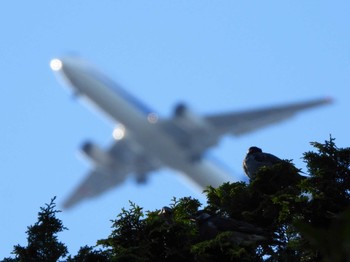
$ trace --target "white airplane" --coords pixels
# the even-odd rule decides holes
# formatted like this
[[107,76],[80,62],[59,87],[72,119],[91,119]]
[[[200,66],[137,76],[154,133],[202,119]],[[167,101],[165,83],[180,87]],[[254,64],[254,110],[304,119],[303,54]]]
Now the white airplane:
[[299,111],[330,103],[331,99],[325,98],[279,106],[217,115],[199,116],[189,111],[185,105],[181,104],[176,107],[173,116],[169,119],[161,119],[157,114],[128,93],[103,74],[87,63],[80,59],[71,57],[66,57],[58,59],[53,59],[50,64],[51,68],[73,89],[74,93],[86,99],[109,116],[114,122],[122,124],[113,131],[114,142],[108,150],[103,150],[94,143],[88,142],[82,146],[82,152],[91,160],[95,167],[84,180],[64,203],[64,208],[69,208],[83,200],[97,196],[121,183],[130,175],[136,176],[136,181],[145,182],[149,173],[165,167],[178,171],[196,185],[203,189],[209,185],[217,187],[226,182],[232,182],[236,181],[233,176],[225,172],[213,163],[202,157],[207,150],[216,145],[222,136],[228,134],[238,136],[255,130],[291,117]]

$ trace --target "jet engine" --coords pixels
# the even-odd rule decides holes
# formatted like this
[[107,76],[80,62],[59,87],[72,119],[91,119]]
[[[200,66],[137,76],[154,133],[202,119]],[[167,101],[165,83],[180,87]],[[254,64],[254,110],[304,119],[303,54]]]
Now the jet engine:
[[182,103],[180,103],[175,107],[174,114],[174,118],[180,127],[182,126],[184,130],[194,130],[209,131],[211,128],[210,124],[203,118],[190,111],[186,105]]
[[113,163],[113,159],[111,157],[107,152],[101,149],[98,145],[88,141],[89,142],[85,142],[81,148],[81,150],[82,154],[90,160],[90,161],[99,166],[106,167],[111,167]]
[[174,112],[174,116],[177,117],[183,117],[186,113],[188,110],[187,106],[183,103],[178,103],[180,104],[176,105]]
[[178,143],[184,147],[191,153],[193,159],[197,159],[206,149],[216,144],[217,144],[218,140],[217,136],[213,136],[213,128],[211,124],[204,118],[196,114],[189,110],[185,104],[181,103],[175,107],[173,120],[174,128],[173,133],[176,133]]

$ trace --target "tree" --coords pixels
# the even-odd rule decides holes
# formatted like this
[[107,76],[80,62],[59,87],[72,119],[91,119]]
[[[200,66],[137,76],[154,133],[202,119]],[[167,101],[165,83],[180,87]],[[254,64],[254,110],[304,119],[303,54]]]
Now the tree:
[[169,209],[171,213],[164,213],[159,210],[148,212],[146,219],[142,208],[131,202],[131,206],[130,210],[123,209],[121,214],[119,214],[117,219],[113,221],[113,230],[111,235],[106,239],[98,241],[98,244],[110,250],[113,258],[117,261],[193,261],[193,257],[190,251],[191,243],[196,234],[196,230],[195,225],[191,219],[197,211],[200,204],[197,200],[190,198],[183,198],[177,201],[175,197]]
[[[304,154],[304,160],[307,164],[308,174],[303,174],[290,161],[286,160],[271,167],[262,168],[250,183],[240,182],[224,184],[218,188],[208,187],[206,192],[208,203],[204,209],[199,210],[200,204],[194,199],[185,198],[174,202],[171,206],[171,214],[159,216],[159,211],[144,213],[141,208],[132,203],[130,211],[124,209],[117,219],[113,221],[114,232],[106,240],[100,240],[99,244],[110,249],[116,261],[125,261],[132,259],[136,261],[170,261],[174,260],[195,261],[322,261],[345,261],[350,255],[347,247],[350,242],[350,211],[347,211],[350,206],[350,168],[350,148],[337,148],[334,143],[335,139],[331,138],[323,144],[312,142],[317,152],[308,152]],[[195,219],[201,211],[217,219],[234,221],[241,229],[220,232],[211,239],[204,239],[200,237],[201,224]],[[244,233],[244,227],[256,228],[256,235],[260,232],[267,232],[253,241],[237,241]]]
[[81,247],[77,255],[72,258],[71,256],[68,257],[67,262],[106,262],[110,261],[111,254],[107,251],[104,251],[100,249],[99,250],[95,250],[94,247],[84,246],[85,247]]
[[303,215],[296,225],[299,230],[301,235],[305,237],[305,245],[300,247],[301,251],[311,257],[326,261],[349,261],[350,255],[350,152],[350,148],[339,148],[334,144],[335,139],[331,137],[323,144],[315,142],[311,143],[319,152],[305,152],[304,159],[307,165],[310,177],[301,184],[302,189],[311,196],[304,203]]
[[68,229],[63,226],[61,219],[56,218],[56,214],[61,211],[56,210],[55,196],[48,205],[47,203],[46,206],[39,209],[41,210],[38,214],[38,222],[31,226],[29,226],[26,232],[28,236],[27,237],[28,244],[26,248],[19,245],[14,246],[14,251],[12,252],[15,256],[14,260],[13,258],[8,258],[2,261],[12,261],[29,262],[33,261],[38,262],[50,262],[56,261],[60,258],[66,256],[68,252],[66,246],[62,243],[58,241],[57,237],[57,233],[58,233]]
[[[68,257],[68,262],[93,261],[216,261],[350,261],[350,148],[338,148],[332,137],[324,143],[310,143],[317,150],[304,153],[303,158],[307,166],[307,172],[303,173],[287,159],[273,166],[261,168],[250,182],[225,183],[218,188],[208,187],[205,191],[207,198],[207,204],[203,209],[198,200],[189,197],[172,200],[169,206],[153,211],[145,211],[139,206],[130,202],[130,208],[122,210],[112,222],[112,231],[108,238],[97,241],[98,250],[94,247],[83,246],[75,257]],[[14,246],[15,259],[7,258],[2,261],[55,261],[68,253],[64,244],[58,242],[56,234],[65,229],[60,221],[55,216],[57,212],[53,201],[40,211],[38,223],[28,228],[28,247]]]

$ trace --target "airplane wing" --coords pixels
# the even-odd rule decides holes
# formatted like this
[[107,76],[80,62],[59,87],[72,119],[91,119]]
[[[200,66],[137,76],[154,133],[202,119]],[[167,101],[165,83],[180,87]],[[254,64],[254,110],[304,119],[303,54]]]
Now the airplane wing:
[[[160,163],[149,157],[128,138],[124,138],[124,139],[116,141],[106,153],[101,151],[99,156],[94,149],[94,145],[89,143],[84,146],[86,151],[87,149],[93,151],[89,157],[95,162],[96,166],[73,192],[64,203],[63,206],[66,210],[84,199],[95,197],[109,190],[122,183],[129,175],[134,174],[139,178],[144,179],[146,174],[161,167]],[[84,152],[85,154],[90,153]]]
[[295,103],[281,106],[277,106],[266,108],[246,111],[224,114],[218,115],[214,115],[205,117],[205,120],[212,125],[219,135],[230,133],[237,136],[247,133],[251,132],[264,127],[287,119],[293,116],[300,111],[308,109],[322,105],[331,103],[333,101],[329,98],[322,98],[324,99],[311,100],[311,101]]

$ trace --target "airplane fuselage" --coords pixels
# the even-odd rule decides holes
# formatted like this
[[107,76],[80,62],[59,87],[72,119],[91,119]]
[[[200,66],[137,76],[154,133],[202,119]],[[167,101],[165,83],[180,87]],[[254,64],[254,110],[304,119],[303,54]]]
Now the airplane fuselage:
[[106,114],[115,122],[123,123],[127,131],[127,135],[132,137],[134,141],[140,145],[146,152],[165,166],[192,175],[186,176],[198,184],[196,177],[204,177],[209,178],[200,185],[203,188],[209,185],[216,187],[227,181],[233,181],[233,177],[228,174],[207,160],[193,161],[189,152],[179,145],[168,133],[164,131],[159,123],[161,120],[155,112],[137,101],[105,76],[86,65],[76,61],[77,60],[61,59],[62,66],[60,70],[64,78],[68,81],[75,92]]

